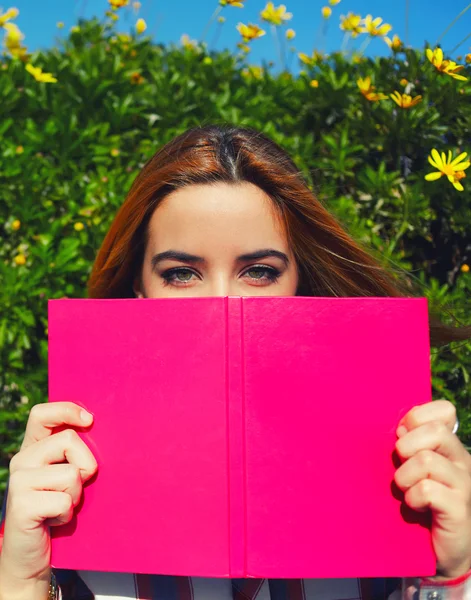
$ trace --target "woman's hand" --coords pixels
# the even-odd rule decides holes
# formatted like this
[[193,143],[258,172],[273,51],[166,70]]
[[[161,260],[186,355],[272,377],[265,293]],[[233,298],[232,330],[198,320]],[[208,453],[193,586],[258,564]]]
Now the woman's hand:
[[443,577],[453,578],[463,575],[471,568],[471,456],[452,431],[456,421],[455,407],[447,400],[438,400],[412,408],[400,422],[397,430],[398,440],[396,444],[396,451],[404,463],[395,472],[395,482],[405,494],[404,500],[413,510],[424,511],[430,508],[432,513],[432,540],[437,560],[437,573]]
[[[23,443],[19,452],[11,459],[4,537],[0,560],[0,588],[7,598],[47,598],[50,570],[50,543],[49,526],[61,525],[70,521],[82,494],[82,484],[93,476],[98,467],[94,456],[75,430],[66,428],[67,426],[84,427],[91,425],[93,417],[76,404],[68,402],[37,404],[30,412]],[[62,430],[53,434],[53,430],[58,427]]]

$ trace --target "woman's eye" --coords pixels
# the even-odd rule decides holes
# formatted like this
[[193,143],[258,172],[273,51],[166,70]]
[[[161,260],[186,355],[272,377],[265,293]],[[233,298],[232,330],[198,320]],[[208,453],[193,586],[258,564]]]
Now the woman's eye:
[[244,275],[248,275],[249,278],[256,281],[265,282],[273,282],[277,280],[281,273],[278,270],[271,267],[260,266],[258,267],[252,267],[245,271]]
[[195,273],[189,269],[183,268],[176,268],[165,271],[161,276],[163,278],[166,285],[174,283],[175,285],[189,283],[192,279]]

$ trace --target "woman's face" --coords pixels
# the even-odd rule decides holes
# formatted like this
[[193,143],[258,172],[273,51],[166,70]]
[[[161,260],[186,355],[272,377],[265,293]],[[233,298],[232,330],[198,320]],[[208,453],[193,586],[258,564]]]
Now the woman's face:
[[298,280],[297,268],[281,222],[277,215],[272,201],[266,193],[252,183],[231,184],[224,183],[193,185],[174,191],[166,197],[153,213],[149,223],[149,240],[146,248],[142,272],[142,282],[135,282],[134,291],[138,297],[243,296],[295,296]]

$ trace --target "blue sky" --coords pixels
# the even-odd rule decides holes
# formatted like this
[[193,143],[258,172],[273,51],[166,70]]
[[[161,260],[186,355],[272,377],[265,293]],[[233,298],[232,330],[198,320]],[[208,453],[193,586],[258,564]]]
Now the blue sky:
[[[294,45],[296,50],[308,53],[321,45],[326,52],[340,49],[344,33],[338,28],[340,15],[352,11],[363,16],[369,13],[375,17],[380,16],[394,27],[391,34],[397,33],[402,39],[406,39],[406,0],[343,0],[335,7],[323,40],[318,34],[324,23],[319,10],[328,0],[285,0],[286,7],[294,15],[289,24],[297,33],[296,39],[287,46]],[[52,46],[58,37],[64,37],[79,17],[103,16],[108,5],[107,0],[13,0],[0,6],[4,9],[14,6],[21,10],[16,22],[26,36],[24,42],[30,51]],[[161,43],[178,42],[182,33],[186,33],[195,39],[201,39],[205,26],[218,4],[216,0],[142,0],[140,14],[148,23],[148,33]],[[412,46],[422,48],[425,40],[433,44],[455,17],[469,4],[469,0],[409,0],[409,16],[408,39]],[[212,48],[217,49],[227,48],[234,49],[239,37],[235,27],[239,21],[259,23],[259,14],[266,0],[246,0],[246,6],[242,9],[227,6],[222,13],[227,18],[217,42]],[[471,10],[469,10],[441,41],[445,51],[450,51],[471,32]],[[277,54],[271,32],[267,30],[267,35],[253,42],[250,62],[260,64],[262,60],[276,60]],[[121,18],[117,26],[118,31],[129,31],[136,18],[131,8],[120,10]],[[381,38],[371,42],[366,51],[370,55],[388,54],[389,50]],[[471,37],[454,53],[453,57],[471,52]],[[206,37],[206,42],[211,43],[216,32],[215,23]],[[65,22],[65,28],[59,31],[56,26],[57,21]],[[357,48],[361,43],[362,37],[356,42]]]

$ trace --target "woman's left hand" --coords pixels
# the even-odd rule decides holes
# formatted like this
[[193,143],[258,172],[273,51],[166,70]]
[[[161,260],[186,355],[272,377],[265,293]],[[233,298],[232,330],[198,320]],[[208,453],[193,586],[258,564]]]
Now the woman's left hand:
[[412,408],[401,420],[397,430],[398,440],[396,444],[396,450],[403,463],[395,472],[395,482],[405,494],[404,499],[407,505],[413,509],[420,511],[432,510],[432,541],[437,560],[437,573],[446,578],[454,578],[465,574],[471,567],[471,456],[456,435],[452,433],[456,420],[456,411],[454,405],[445,400],[438,400]]

